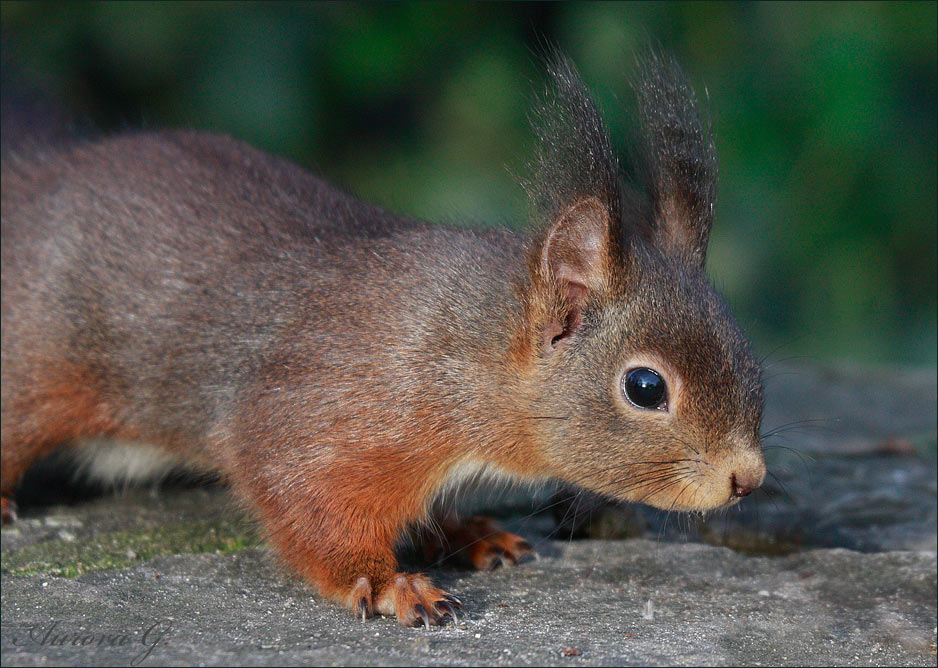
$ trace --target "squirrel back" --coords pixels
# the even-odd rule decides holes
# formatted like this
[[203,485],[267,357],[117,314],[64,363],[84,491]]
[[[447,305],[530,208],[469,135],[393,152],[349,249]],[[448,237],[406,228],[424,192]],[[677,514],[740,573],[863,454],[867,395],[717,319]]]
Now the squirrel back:
[[674,61],[652,52],[641,61],[636,89],[644,140],[630,180],[623,180],[598,111],[571,63],[558,54],[550,61],[553,89],[542,101],[535,122],[541,146],[529,186],[537,219],[528,231],[450,229],[400,217],[354,199],[288,162],[233,140],[197,132],[136,133],[83,142],[37,157],[3,155],[3,496],[8,499],[18,478],[31,461],[59,445],[102,436],[150,445],[189,465],[219,472],[258,517],[283,559],[327,594],[364,613],[391,611],[410,624],[440,591],[396,572],[393,546],[404,527],[424,519],[434,498],[455,480],[487,471],[527,480],[558,478],[610,496],[676,510],[706,510],[734,503],[760,485],[765,473],[759,442],[762,400],[760,371],[734,319],[706,278],[704,267],[715,193],[716,159],[710,134],[700,122],[693,94]]

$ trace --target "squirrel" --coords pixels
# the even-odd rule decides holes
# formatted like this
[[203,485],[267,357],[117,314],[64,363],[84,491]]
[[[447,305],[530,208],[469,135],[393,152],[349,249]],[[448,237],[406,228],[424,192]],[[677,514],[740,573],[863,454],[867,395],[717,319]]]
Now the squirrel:
[[[29,465],[62,445],[81,452],[91,438],[146,445],[162,458],[218,474],[253,512],[278,557],[317,590],[360,616],[393,615],[404,625],[443,624],[463,605],[423,574],[400,572],[394,549],[403,532],[426,521],[436,498],[459,482],[484,474],[534,482],[555,479],[610,497],[677,511],[704,511],[732,505],[761,485],[766,472],[759,436],[763,405],[761,370],[736,321],[705,275],[706,250],[714,213],[717,161],[711,130],[701,119],[694,92],[673,57],[651,48],[637,59],[634,85],[641,136],[631,171],[621,170],[599,111],[571,60],[556,52],[547,58],[551,83],[532,118],[539,146],[525,187],[534,202],[534,222],[522,231],[434,226],[361,202],[299,167],[233,139],[199,131],[130,132],[31,150],[4,151],[2,167],[2,497],[4,520],[15,518],[14,487]],[[486,520],[449,518],[443,525],[450,549],[469,548],[475,566],[517,562],[532,546]]]

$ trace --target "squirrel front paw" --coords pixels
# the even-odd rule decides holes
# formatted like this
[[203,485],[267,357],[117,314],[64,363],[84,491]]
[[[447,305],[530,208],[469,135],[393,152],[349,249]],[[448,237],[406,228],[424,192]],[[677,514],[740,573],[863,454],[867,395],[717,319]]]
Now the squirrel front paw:
[[421,626],[442,625],[448,617],[458,622],[457,611],[462,609],[462,603],[457,598],[434,586],[428,578],[421,574],[397,573],[379,592],[374,593],[369,579],[365,577],[359,578],[353,587],[348,598],[349,605],[355,614],[364,620],[376,613],[388,616],[395,615],[402,626]]
[[453,517],[448,517],[440,522],[440,533],[423,530],[420,536],[423,553],[426,559],[435,565],[449,561],[454,561],[462,566],[479,570],[491,570],[504,565],[511,566],[531,558],[538,557],[531,544],[520,536],[501,530],[490,517],[474,517],[461,522]]

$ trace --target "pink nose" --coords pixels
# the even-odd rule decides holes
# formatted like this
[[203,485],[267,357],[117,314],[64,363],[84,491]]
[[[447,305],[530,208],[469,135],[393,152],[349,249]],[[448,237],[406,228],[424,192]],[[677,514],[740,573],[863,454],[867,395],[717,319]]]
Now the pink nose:
[[756,478],[744,475],[737,475],[735,472],[731,477],[732,496],[737,497],[747,497],[752,491],[758,487],[761,481],[757,480]]

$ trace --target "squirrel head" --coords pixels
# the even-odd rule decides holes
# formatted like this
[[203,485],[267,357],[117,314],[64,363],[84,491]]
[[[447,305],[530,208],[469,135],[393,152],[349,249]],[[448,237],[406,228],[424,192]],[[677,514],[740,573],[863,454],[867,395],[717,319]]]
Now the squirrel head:
[[529,255],[525,336],[531,360],[531,412],[540,448],[552,474],[597,492],[666,509],[706,510],[734,503],[760,485],[766,473],[759,436],[763,404],[761,370],[732,315],[705,275],[706,249],[713,218],[717,165],[712,136],[701,122],[693,92],[674,60],[651,50],[639,60],[635,88],[642,135],[631,180],[623,180],[600,114],[572,64],[557,53],[550,60],[553,89],[542,101],[534,121],[540,142],[535,178],[527,184],[541,225]]

